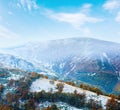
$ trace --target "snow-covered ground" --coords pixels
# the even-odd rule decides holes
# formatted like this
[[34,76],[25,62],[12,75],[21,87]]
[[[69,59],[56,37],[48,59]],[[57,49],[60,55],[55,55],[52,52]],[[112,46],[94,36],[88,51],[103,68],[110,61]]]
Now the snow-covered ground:
[[[91,99],[95,99],[93,100],[96,101],[101,102],[101,103],[104,109],[106,104],[106,103],[109,98],[110,100],[110,97],[105,96],[101,95],[97,96],[97,94],[93,92],[87,91],[89,90],[84,90],[80,88],[69,85],[65,83],[64,84],[63,92],[68,93],[68,92],[71,93],[73,93],[76,89],[78,93],[82,93],[86,94],[86,96],[87,100]],[[47,92],[51,91],[51,88],[53,92],[59,91],[56,89],[56,84],[61,82],[57,81],[54,81],[54,84],[51,84],[49,79],[39,78],[41,79],[38,79],[32,83],[31,88],[30,86],[30,91],[33,92],[38,92],[42,90],[45,90]]]
[[53,76],[57,76],[55,73],[55,72],[50,71],[46,70],[46,72],[41,72],[38,74],[48,75]]
[[10,74],[10,77],[6,78],[9,80],[13,79],[14,80],[18,80],[23,77],[25,76],[21,74],[13,74],[12,72],[8,73]]
[[54,104],[57,105],[58,108],[60,108],[60,110],[82,110],[84,109],[79,109],[75,107],[74,107],[62,102],[60,102],[52,103],[47,101],[43,103],[40,103],[38,107],[41,109],[44,108],[48,108],[46,107],[50,106]]

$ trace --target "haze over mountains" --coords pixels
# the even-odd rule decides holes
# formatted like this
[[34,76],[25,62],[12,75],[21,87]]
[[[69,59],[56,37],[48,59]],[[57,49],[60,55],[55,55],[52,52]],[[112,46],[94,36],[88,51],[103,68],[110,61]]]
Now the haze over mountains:
[[[116,85],[119,86],[120,74],[120,44],[118,43],[109,42],[90,38],[72,38],[70,39],[65,39],[49,41],[39,42],[33,43],[29,43],[22,46],[20,46],[13,48],[1,49],[4,54],[0,54],[0,62],[1,64],[9,66],[13,68],[17,68],[22,69],[28,71],[36,71],[38,72],[43,71],[47,71],[53,73],[54,73],[61,79],[70,79],[75,80],[73,81],[79,80],[86,83],[100,87],[100,88],[109,93],[118,91],[116,89]],[[7,54],[12,54],[10,55]]]

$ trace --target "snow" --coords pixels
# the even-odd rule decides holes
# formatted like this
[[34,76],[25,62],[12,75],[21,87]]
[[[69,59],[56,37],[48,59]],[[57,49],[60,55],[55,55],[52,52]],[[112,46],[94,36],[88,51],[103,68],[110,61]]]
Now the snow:
[[7,78],[9,79],[7,80],[15,79],[13,80],[18,80],[23,77],[25,77],[23,75],[19,75],[18,73],[18,75],[10,73],[11,76]]
[[76,67],[76,65],[74,65],[71,70],[72,72]]
[[120,80],[120,71],[118,74],[118,80]]
[[58,76],[53,72],[41,72],[39,74],[47,75],[54,76]]
[[107,54],[104,52],[103,51],[103,56],[107,58],[108,58]]
[[23,59],[21,59],[15,56],[7,54],[1,54],[0,52],[0,63],[2,63],[4,67],[17,69],[28,70],[35,70],[35,69],[34,65],[30,62],[27,61]]
[[92,77],[96,75],[98,73],[87,73],[89,74],[87,75]]
[[49,63],[44,63],[44,66],[47,67],[52,68],[53,65]]
[[57,86],[54,86],[58,83],[56,81],[55,84],[50,84],[50,80],[42,78],[41,78],[39,79],[38,79],[32,83],[31,88],[30,86],[30,91],[33,92],[38,92],[42,90],[46,90],[44,91],[49,92],[51,88],[52,88],[54,92],[57,92],[57,89],[55,87]]
[[65,65],[65,63],[61,63],[60,65],[60,69],[62,69]]
[[58,108],[60,108],[60,110],[67,110],[65,109],[70,110],[82,110],[84,109],[79,109],[75,107],[74,107],[62,102],[58,102],[54,103],[46,101],[47,102],[41,103],[39,104],[39,108],[42,108],[40,109],[45,108],[54,104],[57,105]]
[[107,57],[107,55],[106,53],[116,50],[117,52],[120,48],[120,45],[116,43],[108,42],[95,39],[85,38],[72,38],[70,39],[55,40],[51,41],[35,42],[31,43],[31,42],[25,45],[16,47],[14,48],[6,49],[2,50],[5,52],[3,53],[8,53],[19,57],[27,60],[33,63],[34,65],[34,62],[40,63],[42,62],[46,62],[47,60],[47,64],[49,62],[56,61],[56,59],[62,59],[70,56],[75,55],[75,57],[73,63],[77,61],[81,61],[81,59],[85,59],[86,60],[97,55],[103,54],[103,56]]
[[[101,95],[97,96],[97,94],[93,92],[87,91],[89,90],[84,90],[80,88],[69,85],[65,83],[63,83],[64,85],[63,92],[68,93],[74,93],[74,92],[76,89],[78,93],[82,93],[86,94],[87,100],[92,99],[96,101],[100,101],[104,109],[105,109],[105,106],[108,99],[111,99],[109,97]],[[53,91],[53,92],[57,92],[58,90],[56,88],[56,84],[60,82],[58,81],[54,81],[54,84],[50,84],[50,80],[48,79],[41,78],[39,79],[38,79],[32,83],[31,88],[30,86],[30,91],[33,92],[38,92],[42,90],[46,90],[44,91],[49,92],[51,89],[52,87]]]
[[97,73],[93,73],[92,75],[91,73],[91,76],[95,76],[96,74]]
[[110,64],[110,59],[106,53],[104,52],[103,51],[103,55],[108,61]]

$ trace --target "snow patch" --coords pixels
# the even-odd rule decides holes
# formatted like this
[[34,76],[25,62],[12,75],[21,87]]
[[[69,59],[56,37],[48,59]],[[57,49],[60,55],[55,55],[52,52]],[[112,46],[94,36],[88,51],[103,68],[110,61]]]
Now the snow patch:
[[[108,99],[111,99],[109,97],[101,95],[98,96],[96,93],[88,91],[89,90],[84,90],[80,88],[69,85],[65,83],[64,84],[63,92],[68,93],[74,93],[74,92],[76,89],[78,93],[82,93],[86,94],[86,96],[87,100],[92,99],[96,101],[101,102],[102,105],[105,110],[106,106],[105,106],[107,102]],[[49,92],[51,89],[51,87],[53,92],[57,92],[58,90],[56,88],[56,84],[60,82],[59,81],[55,81],[54,84],[50,84],[50,80],[49,79],[45,79],[42,78],[38,79],[32,83],[31,88],[30,86],[30,91],[33,92],[40,92],[42,90],[46,90],[44,91]]]

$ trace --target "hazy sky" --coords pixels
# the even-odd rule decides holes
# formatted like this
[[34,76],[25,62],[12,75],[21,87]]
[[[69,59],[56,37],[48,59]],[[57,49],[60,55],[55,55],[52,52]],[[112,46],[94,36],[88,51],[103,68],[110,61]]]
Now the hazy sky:
[[6,47],[23,44],[27,42],[46,40],[57,39],[65,38],[78,37],[89,37],[106,40],[117,42],[120,42],[120,0],[0,0],[0,47]]

